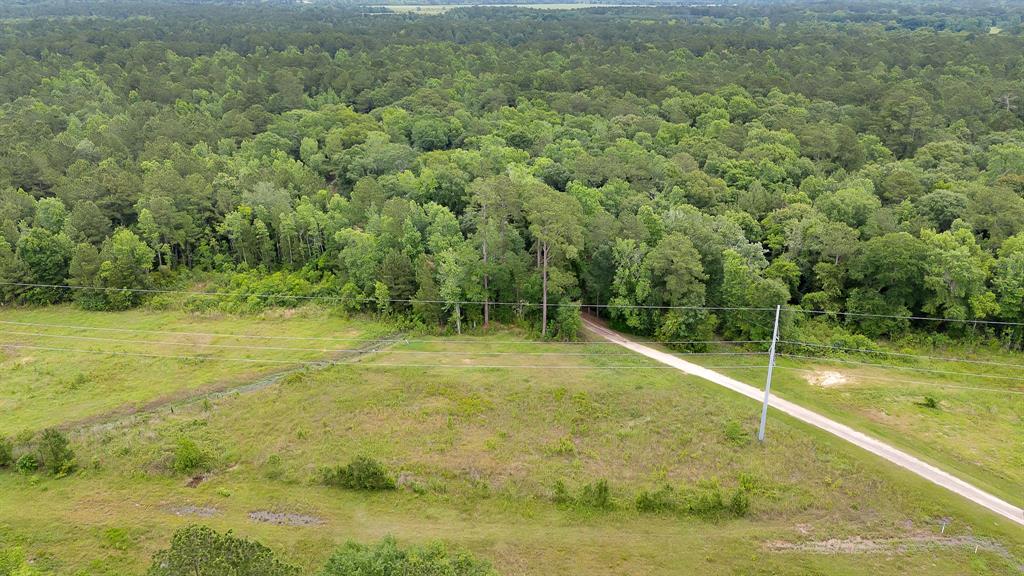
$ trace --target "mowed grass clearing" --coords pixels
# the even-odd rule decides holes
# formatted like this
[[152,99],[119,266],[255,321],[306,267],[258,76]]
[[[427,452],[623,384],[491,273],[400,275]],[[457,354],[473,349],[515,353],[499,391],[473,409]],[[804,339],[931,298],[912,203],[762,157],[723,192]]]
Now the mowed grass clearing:
[[[201,391],[246,384],[308,361],[345,357],[347,353],[323,351],[354,348],[367,344],[358,339],[380,337],[389,329],[371,321],[352,322],[313,308],[296,311],[272,311],[256,316],[236,316],[141,309],[116,313],[87,312],[68,305],[44,308],[0,308],[0,415],[0,434],[12,435],[23,431],[87,421],[117,412],[129,413],[152,403],[170,402]],[[209,360],[169,359],[146,355],[191,357]],[[267,336],[271,339],[234,337],[230,334]],[[305,348],[310,350],[270,350],[266,347]],[[321,338],[342,338],[336,341]]]
[[[368,543],[390,533],[406,543],[442,539],[488,558],[505,574],[677,574],[685,568],[704,574],[1015,574],[1024,550],[1024,533],[1017,527],[853,447],[785,417],[773,417],[768,444],[754,442],[759,406],[747,399],[611,346],[527,343],[521,334],[500,330],[496,335],[404,344],[359,359],[360,364],[301,369],[269,387],[141,412],[132,418],[89,422],[70,433],[82,470],[63,480],[0,473],[0,545],[24,545],[40,566],[59,574],[139,574],[177,526],[196,521],[257,538],[312,571],[321,565],[335,545],[350,539]],[[714,479],[728,491],[745,482],[752,488],[749,516],[709,520],[681,514],[640,514],[632,504],[638,493],[668,484],[679,488]],[[320,468],[348,462],[354,455],[369,455],[385,463],[404,487],[394,492],[368,495],[324,487],[318,483]],[[568,509],[551,502],[553,484],[560,479],[572,489],[606,478],[616,505],[611,511]],[[195,487],[169,467],[178,439],[193,439],[209,457],[210,473]],[[281,527],[251,520],[254,511],[304,515],[318,523]],[[181,360],[164,359],[150,382],[158,386]],[[126,327],[133,313],[103,315]],[[280,318],[275,329],[283,332],[296,318]],[[81,420],[70,409],[54,419]]]

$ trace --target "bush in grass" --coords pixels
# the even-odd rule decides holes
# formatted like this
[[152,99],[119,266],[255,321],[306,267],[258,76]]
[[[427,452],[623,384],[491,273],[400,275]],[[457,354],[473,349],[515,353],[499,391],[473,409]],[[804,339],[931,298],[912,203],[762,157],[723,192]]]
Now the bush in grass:
[[569,491],[563,480],[557,480],[553,487],[553,494],[552,499],[554,503],[562,505],[570,505],[575,504],[575,498]]
[[382,464],[369,457],[363,456],[357,456],[349,464],[335,468],[329,468],[323,471],[323,482],[328,485],[353,490],[374,491],[395,489],[396,485],[393,479]]
[[576,302],[564,303],[556,308],[553,318],[549,320],[550,333],[553,339],[568,341],[575,340],[582,330],[582,323],[580,311],[580,304]]
[[350,542],[337,549],[320,572],[318,576],[368,576],[391,575],[416,576],[497,576],[497,573],[488,562],[475,558],[467,553],[451,552],[442,544],[433,544],[423,547],[399,548],[394,540],[390,537],[375,545],[369,546]]
[[31,453],[25,453],[16,462],[15,467],[18,472],[25,474],[33,473],[37,471],[39,467],[39,462],[36,456]]
[[609,509],[613,507],[609,485],[607,480],[601,479],[595,482],[585,485],[581,490],[578,499],[578,503],[583,506],[599,509]]
[[176,447],[172,466],[175,471],[181,473],[190,473],[204,468],[208,462],[208,458],[204,451],[191,439],[182,437],[178,439]]
[[257,542],[234,536],[231,532],[221,534],[206,526],[190,525],[176,531],[172,538],[170,548],[156,552],[147,576],[221,576],[234,575],[257,576],[297,576],[300,572],[299,568],[279,560],[271,549]]
[[635,504],[638,512],[656,513],[673,511],[677,509],[678,505],[675,493],[671,486],[666,484],[660,489],[656,491],[643,491],[638,495]]
[[717,481],[699,481],[697,485],[687,490],[684,495],[685,508],[687,513],[704,518],[716,518],[721,516],[726,510],[725,498],[721,487]]
[[572,494],[563,481],[556,481],[553,487],[553,501],[558,504],[584,508],[588,508],[606,510],[614,507],[609,484],[604,478],[582,486],[576,495]]
[[13,442],[9,439],[5,437],[0,437],[0,468],[6,468],[11,466],[14,464],[13,447]]
[[731,496],[728,505],[729,510],[735,517],[741,517],[746,516],[749,511],[750,503],[749,493],[745,490],[739,487]]
[[684,495],[685,511],[690,514],[707,519],[717,519],[727,516],[743,517],[748,513],[750,505],[749,491],[741,486],[727,498],[725,493],[717,480],[707,480],[700,482],[694,487],[686,491]]
[[11,548],[7,549],[0,549],[0,576],[37,576],[40,572],[29,564],[26,558],[24,551],[20,548]]
[[69,444],[67,437],[57,429],[50,428],[43,431],[40,438],[38,449],[40,463],[48,469],[51,473],[61,475],[66,474],[74,469],[75,465],[74,459],[75,455]]

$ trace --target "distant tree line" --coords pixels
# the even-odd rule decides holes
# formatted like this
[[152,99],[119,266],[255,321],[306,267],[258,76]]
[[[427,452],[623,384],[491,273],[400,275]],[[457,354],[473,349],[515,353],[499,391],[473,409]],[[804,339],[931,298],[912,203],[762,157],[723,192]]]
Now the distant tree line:
[[[666,340],[764,337],[765,328],[741,311],[702,309],[791,306],[852,314],[851,328],[872,336],[898,336],[912,327],[906,315],[1024,322],[1024,41],[1016,6],[955,4],[927,13],[908,4],[800,5],[639,8],[552,12],[470,8],[438,16],[374,16],[341,5],[92,3],[90,18],[44,18],[85,8],[63,4],[3,4],[0,29],[0,301],[41,304],[73,299],[90,309],[122,309],[139,304],[148,288],[185,286],[200,273],[216,280],[234,310],[295,303],[289,297],[327,296],[351,308],[394,313],[455,331],[494,320],[527,322],[551,336],[572,338],[579,325],[579,303],[608,304],[617,325]],[[1019,343],[1019,329],[1001,334]]]

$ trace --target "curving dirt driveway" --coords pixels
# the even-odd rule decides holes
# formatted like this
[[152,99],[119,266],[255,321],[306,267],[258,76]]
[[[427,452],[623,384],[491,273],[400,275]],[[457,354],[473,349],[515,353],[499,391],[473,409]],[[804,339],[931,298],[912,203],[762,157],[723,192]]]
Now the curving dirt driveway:
[[[890,445],[817,413],[772,395],[769,401],[770,406],[799,420],[817,427],[858,446],[924,478],[1019,524],[1024,525],[1024,510],[998,498],[944,471]],[[632,341],[620,334],[585,318],[582,322],[587,329],[597,335],[642,355],[732,390],[759,402],[763,402],[763,390],[674,356]]]

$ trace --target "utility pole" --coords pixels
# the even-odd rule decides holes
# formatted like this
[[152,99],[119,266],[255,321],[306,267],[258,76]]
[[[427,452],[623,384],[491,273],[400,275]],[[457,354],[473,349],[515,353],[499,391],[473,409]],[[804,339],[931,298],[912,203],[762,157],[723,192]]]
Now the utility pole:
[[776,306],[775,316],[773,332],[769,354],[769,361],[762,412],[758,434],[758,441],[764,442],[767,415],[769,403],[771,382],[776,353],[776,345],[778,340],[779,324],[781,305]]

